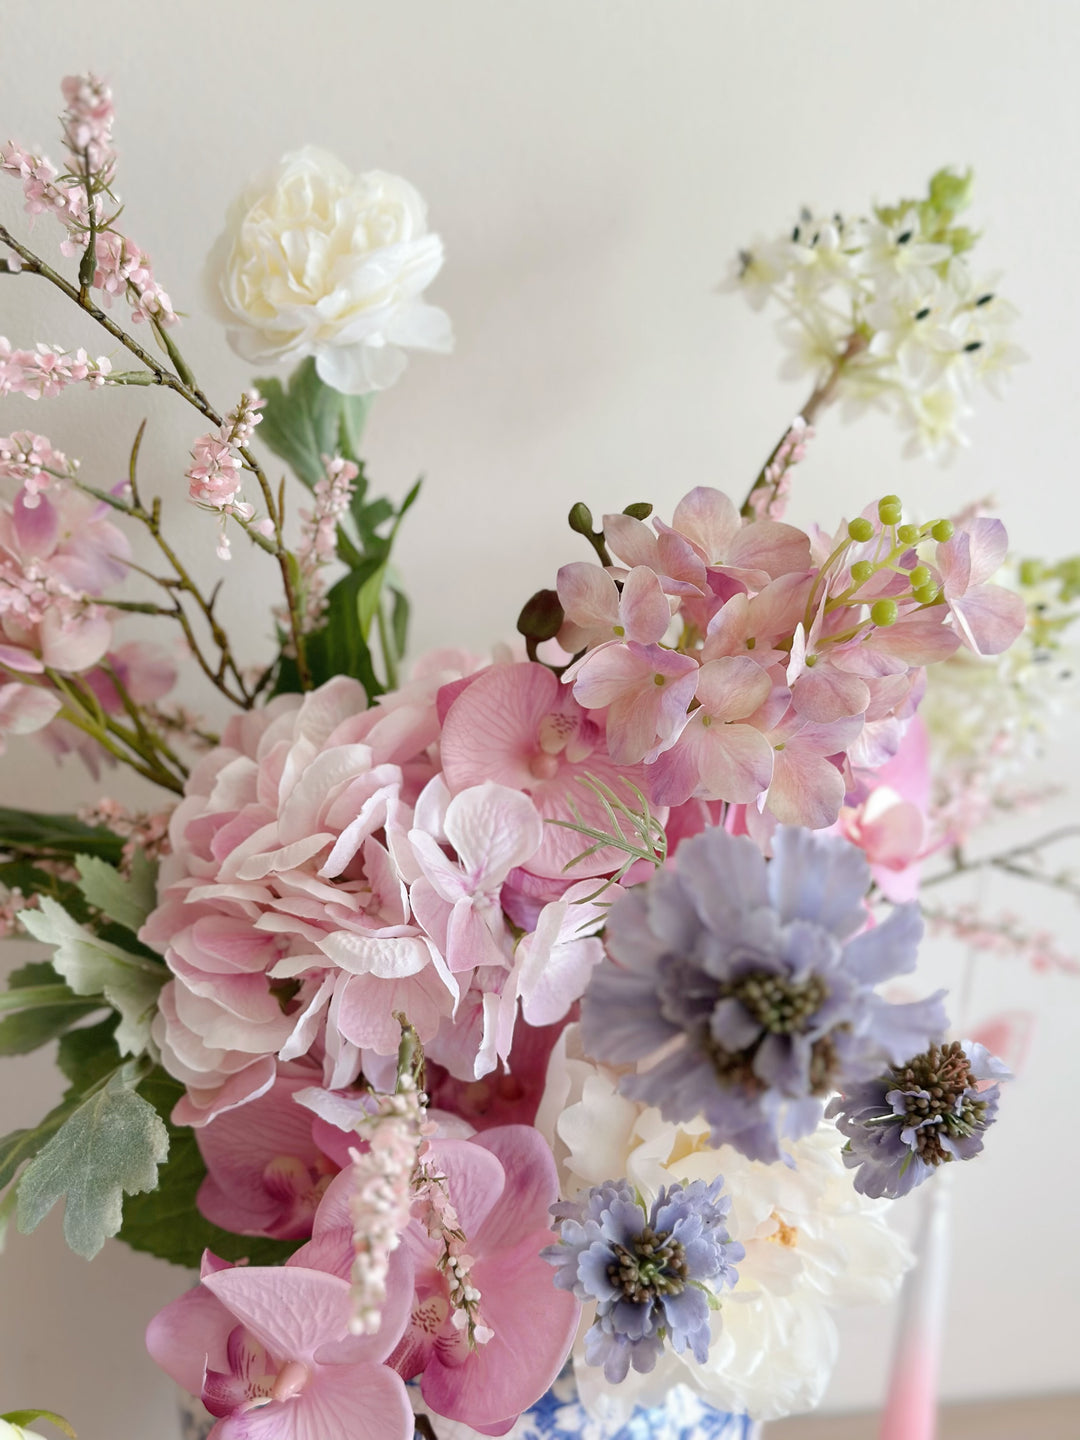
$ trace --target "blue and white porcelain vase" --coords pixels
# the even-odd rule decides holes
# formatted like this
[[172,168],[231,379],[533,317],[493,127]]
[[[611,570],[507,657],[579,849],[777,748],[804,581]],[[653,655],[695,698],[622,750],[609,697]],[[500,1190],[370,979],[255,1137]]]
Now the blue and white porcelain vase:
[[[590,1418],[578,1400],[572,1375],[566,1373],[518,1422],[504,1440],[760,1440],[761,1426],[747,1418],[728,1415],[709,1408],[685,1391],[676,1391],[664,1407],[636,1410],[631,1420],[616,1428]],[[205,1440],[214,1422],[198,1401],[186,1396],[181,1404],[181,1440]],[[485,1440],[467,1427],[440,1419],[435,1428],[439,1440]],[[425,1440],[419,1431],[415,1440]]]

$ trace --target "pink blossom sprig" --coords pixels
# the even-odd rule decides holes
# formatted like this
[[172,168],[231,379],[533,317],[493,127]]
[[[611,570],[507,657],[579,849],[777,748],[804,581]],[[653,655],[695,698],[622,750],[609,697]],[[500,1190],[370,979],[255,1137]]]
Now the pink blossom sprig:
[[60,251],[68,257],[85,257],[93,240],[92,273],[79,279],[101,292],[107,305],[115,295],[123,295],[131,306],[133,321],[172,325],[178,318],[166,290],[156,281],[148,255],[114,225],[121,207],[112,189],[117,157],[111,141],[114,116],[111,91],[96,75],[66,76],[62,86],[66,107],[60,118],[64,144],[68,151],[69,169],[63,173],[43,154],[32,152],[12,141],[0,148],[0,171],[18,179],[23,187],[26,211],[33,217],[46,212],[55,216],[67,232]]
[[396,1249],[411,1218],[414,1176],[425,1131],[423,1098],[410,1074],[401,1076],[396,1093],[377,1096],[376,1112],[362,1122],[359,1130],[368,1143],[366,1150],[350,1149],[354,1184],[349,1202],[354,1225],[352,1281],[353,1315],[350,1327],[355,1334],[372,1334],[378,1329],[386,1296],[390,1254]]
[[41,492],[48,490],[57,480],[73,480],[77,473],[77,462],[68,460],[65,454],[54,447],[46,437],[29,432],[14,432],[8,436],[0,438],[0,479],[11,479],[23,488],[22,501],[26,508],[33,509],[38,505]]
[[816,433],[801,414],[795,418],[762,471],[761,482],[752,489],[747,499],[747,506],[758,519],[782,520],[791,490],[791,470],[805,458],[808,444]]
[[1021,958],[1039,973],[1057,973],[1080,976],[1080,960],[1062,950],[1051,931],[1026,929],[1018,916],[1010,912],[1003,912],[994,917],[985,916],[974,904],[967,904],[948,910],[923,906],[923,912],[933,933],[953,938],[979,952],[1007,958]]
[[60,117],[64,141],[70,153],[71,168],[77,171],[84,162],[99,185],[107,186],[113,178],[117,156],[112,144],[112,131],[115,115],[111,89],[97,76],[90,72],[84,76],[66,76],[60,84],[67,107]]
[[312,509],[302,512],[303,527],[300,541],[295,552],[301,581],[302,610],[301,617],[304,633],[309,633],[319,627],[325,614],[327,586],[324,571],[336,557],[336,535],[338,523],[347,513],[359,471],[355,464],[339,456],[322,458],[326,474],[314,487],[314,504]]
[[259,413],[266,403],[256,391],[242,394],[238,404],[229,412],[221,426],[197,439],[191,451],[193,463],[186,472],[189,483],[189,499],[202,507],[220,512],[222,519],[218,550],[219,558],[228,559],[231,551],[225,529],[226,517],[231,516],[246,524],[254,518],[254,507],[238,498],[245,464],[241,451],[249,442],[262,417]]
[[420,1218],[428,1235],[441,1245],[437,1266],[447,1281],[454,1329],[467,1332],[470,1348],[489,1342],[494,1336],[493,1330],[479,1321],[481,1295],[472,1278],[472,1269],[475,1259],[468,1251],[468,1240],[450,1198],[447,1177],[421,1163],[417,1184],[420,1195],[421,1211]]
[[169,852],[168,826],[172,810],[152,812],[130,810],[121,803],[104,795],[92,805],[81,807],[77,817],[88,825],[105,827],[124,839],[120,868],[122,873],[129,874],[136,851],[151,860],[157,860]]
[[34,399],[55,397],[71,385],[85,382],[93,389],[99,389],[106,384],[112,369],[111,362],[104,356],[93,359],[83,348],[67,353],[61,347],[38,343],[33,350],[14,349],[6,337],[0,335],[0,396],[15,393]]

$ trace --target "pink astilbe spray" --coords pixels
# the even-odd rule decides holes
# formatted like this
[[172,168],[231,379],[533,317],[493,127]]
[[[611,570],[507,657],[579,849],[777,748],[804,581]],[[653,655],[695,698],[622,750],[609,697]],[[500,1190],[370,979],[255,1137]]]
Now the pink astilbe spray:
[[314,485],[314,506],[301,514],[303,527],[300,541],[295,551],[300,573],[303,609],[301,619],[304,634],[317,629],[322,622],[326,608],[326,590],[325,569],[336,557],[336,526],[348,511],[359,470],[355,464],[339,456],[322,458],[326,474]]
[[748,503],[758,519],[781,520],[786,510],[791,487],[791,470],[805,458],[808,444],[815,436],[814,430],[800,414],[794,420],[764,469],[761,483],[752,490],[748,498]]
[[266,403],[256,392],[245,393],[219,428],[198,438],[192,448],[192,464],[185,473],[189,483],[189,498],[200,506],[220,512],[222,519],[217,553],[221,559],[229,559],[231,552],[225,526],[228,515],[246,523],[254,517],[254,507],[237,498],[242,484],[244,461],[239,449],[248,444],[262,417],[259,412]]
[[377,1110],[358,1127],[367,1141],[367,1148],[350,1150],[353,1185],[350,1196],[354,1256],[351,1274],[353,1315],[350,1325],[353,1334],[373,1334],[378,1330],[386,1300],[390,1258],[411,1218],[413,1183],[425,1131],[423,1100],[410,1074],[401,1076],[396,1093],[377,1096]]

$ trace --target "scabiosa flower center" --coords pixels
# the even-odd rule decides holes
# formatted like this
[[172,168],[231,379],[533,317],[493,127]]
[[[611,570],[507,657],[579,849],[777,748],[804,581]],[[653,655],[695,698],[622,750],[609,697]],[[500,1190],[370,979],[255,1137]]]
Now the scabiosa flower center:
[[959,1041],[941,1046],[934,1045],[924,1054],[893,1070],[897,1091],[902,1092],[904,1116],[913,1131],[912,1144],[924,1163],[934,1167],[953,1158],[942,1142],[943,1134],[953,1138],[967,1137],[985,1127],[988,1104],[978,1096],[969,1059]]
[[640,1304],[657,1298],[681,1294],[687,1282],[688,1270],[684,1246],[667,1231],[656,1232],[647,1223],[629,1247],[618,1244],[612,1246],[614,1257],[607,1270],[608,1277],[629,1301]]
[[829,994],[828,987],[818,975],[812,975],[800,981],[787,975],[755,971],[732,987],[732,993],[768,1032],[785,1035],[803,1031],[807,1020],[817,1012]]

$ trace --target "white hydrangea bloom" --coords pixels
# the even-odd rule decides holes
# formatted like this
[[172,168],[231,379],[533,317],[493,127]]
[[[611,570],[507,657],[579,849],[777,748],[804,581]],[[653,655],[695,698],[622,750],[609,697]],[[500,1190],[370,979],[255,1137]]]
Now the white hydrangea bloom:
[[711,1148],[705,1121],[676,1125],[617,1093],[617,1073],[583,1058],[577,1027],[569,1027],[553,1052],[544,1100],[536,1124],[552,1145],[567,1198],[605,1180],[625,1176],[650,1202],[662,1186],[723,1175],[733,1204],[727,1225],[732,1238],[746,1247],[736,1287],[722,1299],[706,1364],[666,1349],[655,1369],[645,1376],[632,1371],[618,1387],[607,1384],[601,1370],[584,1364],[582,1340],[592,1316],[586,1313],[574,1352],[575,1372],[583,1403],[591,1413],[610,1422],[625,1418],[635,1405],[658,1405],[674,1386],[686,1386],[716,1408],[768,1419],[811,1409],[820,1401],[837,1355],[837,1337],[832,1308],[891,1300],[912,1260],[906,1244],[885,1222],[889,1204],[856,1194],[840,1157],[842,1140],[832,1122],[823,1122],[812,1135],[789,1146],[795,1167],[749,1161],[730,1147]]

